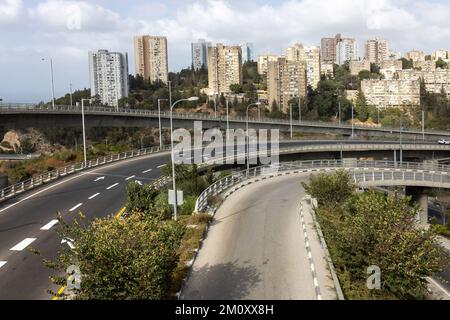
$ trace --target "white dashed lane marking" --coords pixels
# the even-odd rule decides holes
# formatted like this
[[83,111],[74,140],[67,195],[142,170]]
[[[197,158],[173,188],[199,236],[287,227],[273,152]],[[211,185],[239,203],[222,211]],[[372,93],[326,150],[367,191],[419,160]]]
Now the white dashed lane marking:
[[131,176],[125,179],[127,181],[132,179],[136,177],[134,174],[133,176]]
[[53,220],[51,221],[40,229],[41,230],[49,230],[55,225],[58,223],[58,220]]
[[119,183],[116,183],[112,185],[105,189],[108,190],[109,190],[119,185]]
[[83,205],[83,203],[80,203],[78,204],[69,210],[71,212],[75,211],[77,209]]
[[101,194],[99,193],[97,193],[88,198],[90,200],[92,200],[93,199],[99,195]]
[[99,180],[103,180],[106,178],[103,176],[101,177],[99,177],[94,180],[94,182],[101,181]]
[[144,171],[141,173],[145,173],[144,174],[152,171],[154,169],[149,169]]
[[161,165],[156,168],[160,168],[159,169],[166,167],[168,165],[165,164],[163,165]]
[[7,262],[5,261],[0,261],[0,268],[4,266]]
[[23,250],[38,238],[26,238],[15,246],[10,249],[10,251],[21,251]]

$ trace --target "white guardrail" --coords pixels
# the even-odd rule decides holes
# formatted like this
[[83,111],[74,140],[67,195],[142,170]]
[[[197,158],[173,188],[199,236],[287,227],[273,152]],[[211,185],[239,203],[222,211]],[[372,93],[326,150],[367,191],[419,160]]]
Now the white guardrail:
[[[73,106],[67,106],[59,105],[54,108],[52,106],[40,105],[16,104],[9,104],[5,103],[0,105],[0,114],[15,113],[25,113],[29,112],[50,114],[55,113],[81,113],[81,107]],[[158,112],[153,110],[131,109],[121,108],[117,109],[109,107],[85,106],[85,114],[96,114],[117,115],[128,116],[151,117],[158,116]],[[227,117],[222,115],[214,116],[202,113],[182,113],[174,112],[172,116],[176,119],[218,121],[226,122]],[[292,122],[294,126],[325,127],[336,128],[351,129],[353,124],[343,123],[339,124],[330,122],[314,121],[300,121],[296,120]],[[377,126],[370,126],[354,123],[354,129],[385,131],[392,132],[398,132],[401,130],[397,127]],[[276,124],[289,125],[291,121],[284,119],[264,118],[260,120],[255,118],[249,118],[249,122],[267,124]],[[437,130],[427,130],[424,134],[428,134],[449,136],[450,132]],[[229,121],[234,122],[246,122],[246,117],[233,116],[229,116]],[[420,129],[402,130],[406,134],[412,133],[415,134],[422,134]],[[170,118],[170,112],[161,112],[161,117],[166,118]]]
[[315,160],[311,161],[303,161],[282,163],[275,165],[269,165],[256,167],[236,172],[216,182],[206,189],[197,199],[195,208],[195,212],[205,212],[214,213],[217,209],[217,203],[221,203],[215,198],[232,187],[242,183],[247,180],[259,177],[263,179],[290,174],[320,172],[327,171],[332,171],[338,169],[344,169],[349,171],[356,184],[368,184],[375,181],[389,182],[396,181],[412,181],[427,182],[428,185],[445,186],[450,188],[450,166],[421,163],[405,162],[401,164],[390,161],[360,161],[356,160],[352,161],[330,160]]
[[[42,185],[78,172],[105,165],[111,163],[123,160],[156,153],[170,151],[170,146],[164,146],[163,148],[157,147],[148,148],[104,156],[93,160],[88,160],[87,163],[81,162],[70,165],[40,174],[33,177],[0,190],[0,203],[26,191],[33,189]],[[154,182],[159,183],[159,179]]]

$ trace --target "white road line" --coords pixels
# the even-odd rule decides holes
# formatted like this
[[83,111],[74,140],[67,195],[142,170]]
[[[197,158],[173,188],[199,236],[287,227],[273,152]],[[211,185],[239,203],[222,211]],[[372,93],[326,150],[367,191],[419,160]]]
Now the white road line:
[[137,176],[133,175],[125,179],[127,181],[132,179],[136,177]]
[[26,238],[15,246],[10,249],[10,251],[22,251],[24,249],[37,239],[38,238]]
[[16,206],[23,202],[33,198],[47,191],[58,187],[69,182],[82,177],[86,175],[94,174],[98,171],[104,170],[110,168],[123,165],[127,163],[140,161],[145,158],[150,158],[159,157],[163,155],[157,153],[155,154],[151,154],[148,156],[142,158],[140,157],[131,159],[124,161],[120,161],[109,165],[101,166],[101,168],[95,169],[91,171],[81,173],[70,178],[68,178],[60,182],[54,183],[47,187],[28,196],[23,198],[16,202],[9,205],[4,208],[0,209],[0,213],[4,212],[11,208]]
[[77,209],[83,205],[83,203],[80,203],[78,204],[69,210],[71,212],[75,211]]
[[55,225],[58,223],[58,220],[53,220],[51,221],[40,229],[41,230],[49,230]]
[[99,193],[97,193],[88,198],[90,200],[92,200],[93,199],[99,195],[101,194]]
[[101,181],[99,180],[103,180],[106,178],[103,176],[101,177],[99,177],[94,180],[94,182]]
[[318,281],[316,277],[315,276],[313,282],[314,280],[314,286],[317,287],[319,286]]
[[448,296],[450,296],[449,292],[442,286],[436,281],[430,277],[427,277],[426,279],[437,287]]
[[0,268],[4,266],[7,262],[5,261],[0,261]]
[[162,165],[161,165],[156,168],[159,168],[160,169],[167,166],[166,164]]
[[144,171],[141,173],[145,173],[144,174],[152,171],[154,169],[149,169]]
[[108,190],[109,190],[117,186],[118,185],[120,184],[118,183],[116,183],[112,185],[105,189]]

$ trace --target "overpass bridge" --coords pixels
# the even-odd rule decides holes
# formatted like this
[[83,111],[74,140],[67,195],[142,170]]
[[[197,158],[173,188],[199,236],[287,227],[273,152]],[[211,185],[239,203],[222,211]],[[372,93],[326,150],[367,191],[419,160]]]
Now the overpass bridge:
[[[31,127],[81,127],[81,107],[56,106],[54,110],[51,106],[4,104],[0,106],[0,126],[4,129],[15,129]],[[157,111],[130,109],[115,109],[104,107],[85,107],[86,127],[158,127],[159,123],[158,119],[159,115]],[[384,127],[369,127],[344,123],[340,124],[328,122],[299,121],[295,120],[292,125],[293,132],[314,133],[328,133],[351,136],[352,132],[359,137],[383,137],[390,136],[395,138],[400,135],[400,128]],[[193,121],[202,121],[204,129],[219,127],[226,130],[227,116],[220,116],[216,117],[209,115],[197,113],[174,113],[174,128],[193,128]],[[289,120],[279,119],[261,119],[249,118],[249,127],[256,129],[277,129],[288,132],[291,127]],[[415,129],[413,130],[403,130],[402,134],[405,139],[436,141],[441,138],[450,138],[450,132],[444,131],[428,130],[424,132]],[[229,129],[245,128],[246,122],[246,117],[229,117]],[[170,127],[170,114],[162,111],[161,115],[162,127]]]
[[413,200],[419,204],[422,210],[419,219],[425,225],[428,221],[428,198],[426,194],[420,191],[424,188],[443,188],[450,189],[450,166],[406,162],[401,164],[390,161],[365,161],[355,160],[351,161],[341,160],[313,160],[309,161],[286,162],[273,165],[260,166],[236,172],[216,182],[204,191],[197,200],[195,210],[197,212],[210,212],[214,213],[217,208],[216,201],[211,200],[222,194],[225,198],[243,186],[263,180],[285,175],[301,175],[325,172],[333,172],[339,170],[347,170],[356,185],[362,188],[394,186],[413,188],[411,193]]

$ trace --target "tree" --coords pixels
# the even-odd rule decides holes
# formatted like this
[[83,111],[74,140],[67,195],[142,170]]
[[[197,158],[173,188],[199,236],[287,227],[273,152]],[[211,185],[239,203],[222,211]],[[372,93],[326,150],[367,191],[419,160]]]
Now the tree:
[[363,122],[367,121],[369,117],[366,99],[362,91],[360,90],[358,90],[357,98],[355,104],[357,116],[358,119]]
[[340,205],[347,201],[353,193],[355,186],[346,170],[339,170],[334,174],[330,175],[323,173],[311,176],[308,183],[301,183],[307,193],[317,199],[319,205],[323,206],[328,205]]
[[230,89],[234,94],[238,94],[243,92],[242,89],[241,85],[237,84],[232,84],[230,85]]
[[400,60],[402,61],[402,69],[413,69],[414,65],[413,66],[413,61],[411,60],[409,60],[405,58],[401,58]]
[[436,68],[447,69],[448,67],[448,63],[443,60],[441,59],[443,58],[439,58],[436,62]]
[[[69,266],[74,265],[80,269],[81,275],[81,288],[74,290],[75,299],[82,300],[154,300],[169,299],[173,272],[177,266],[179,246],[185,230],[181,224],[171,220],[162,221],[156,218],[140,213],[134,213],[124,219],[96,219],[87,227],[83,226],[82,219],[77,219],[68,225],[59,217],[61,225],[60,235],[62,239],[70,239],[75,246],[73,250],[64,243],[56,261],[45,260],[46,266],[56,270],[59,274],[64,273]],[[65,285],[67,280],[63,277],[52,276],[53,282],[60,285]]]

